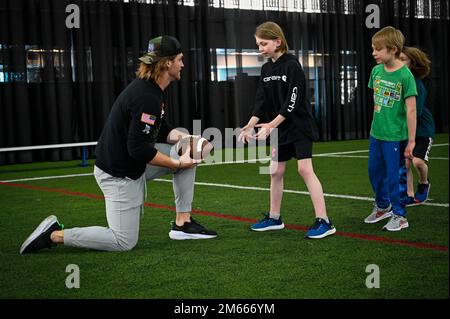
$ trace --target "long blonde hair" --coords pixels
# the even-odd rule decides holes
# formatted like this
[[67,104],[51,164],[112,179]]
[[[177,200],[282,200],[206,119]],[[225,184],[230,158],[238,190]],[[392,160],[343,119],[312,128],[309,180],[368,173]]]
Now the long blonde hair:
[[283,31],[279,25],[274,22],[269,21],[261,24],[256,28],[255,35],[259,38],[267,40],[275,40],[280,39],[281,43],[279,47],[277,48],[275,52],[279,52],[286,53],[288,50],[288,45]]
[[148,64],[141,62],[136,72],[136,76],[140,79],[143,79],[148,80],[152,79],[156,82],[168,68],[167,67],[167,61],[170,61],[175,59],[176,55],[175,56],[165,57],[162,58],[155,63],[149,64]]

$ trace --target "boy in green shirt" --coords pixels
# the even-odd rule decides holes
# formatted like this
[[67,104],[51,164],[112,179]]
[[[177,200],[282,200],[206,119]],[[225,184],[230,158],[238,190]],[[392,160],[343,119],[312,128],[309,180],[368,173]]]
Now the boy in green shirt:
[[401,158],[402,145],[407,144],[403,154],[407,158],[412,158],[412,152],[415,146],[416,122],[416,100],[417,92],[414,77],[411,72],[402,62],[399,57],[404,45],[405,39],[401,31],[391,27],[385,27],[376,33],[372,38],[373,55],[378,65],[373,68],[368,85],[373,90],[374,98],[374,112],[370,135],[369,161],[368,166],[370,182],[375,193],[376,204],[371,214],[365,219],[366,223],[375,223],[384,219],[391,218],[383,228],[389,231],[398,231],[409,226],[404,205],[401,204],[399,190],[400,180],[398,171]]

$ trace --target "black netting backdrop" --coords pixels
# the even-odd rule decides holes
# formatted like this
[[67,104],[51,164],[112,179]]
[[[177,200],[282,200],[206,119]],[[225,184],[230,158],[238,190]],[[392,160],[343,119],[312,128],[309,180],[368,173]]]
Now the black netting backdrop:
[[[290,49],[301,60],[308,80],[311,104],[320,132],[321,140],[367,139],[372,115],[371,93],[367,88],[368,77],[374,64],[371,54],[371,37],[378,29],[366,28],[366,8],[370,3],[380,7],[380,27],[391,25],[401,29],[407,40],[407,45],[418,46],[429,54],[432,64],[432,73],[424,82],[428,89],[428,104],[434,115],[438,132],[448,132],[449,73],[449,0],[370,0],[214,1],[136,1],[30,0],[0,0],[0,148],[52,144],[96,141],[117,95],[133,79],[139,57],[145,50],[149,39],[162,34],[169,34],[177,37],[183,45],[185,67],[181,81],[171,84],[168,90],[167,114],[172,124],[192,129],[192,120],[201,119],[203,128],[216,127],[221,130],[239,127],[246,123],[252,110],[258,75],[248,71],[244,53],[256,49],[253,33],[257,25],[268,20],[276,21],[284,29]],[[75,148],[0,153],[0,163],[27,162],[41,160],[69,160],[80,156],[80,150]],[[80,28],[66,28],[66,6],[76,4],[80,10]],[[250,10],[242,6],[250,2],[260,6],[259,10]]]

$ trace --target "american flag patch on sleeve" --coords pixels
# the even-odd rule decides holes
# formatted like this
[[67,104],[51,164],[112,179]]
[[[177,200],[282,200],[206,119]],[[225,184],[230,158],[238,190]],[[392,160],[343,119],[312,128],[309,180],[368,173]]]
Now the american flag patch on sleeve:
[[149,114],[145,113],[142,113],[141,117],[141,121],[144,123],[151,124],[149,125],[154,125],[156,120],[156,116]]

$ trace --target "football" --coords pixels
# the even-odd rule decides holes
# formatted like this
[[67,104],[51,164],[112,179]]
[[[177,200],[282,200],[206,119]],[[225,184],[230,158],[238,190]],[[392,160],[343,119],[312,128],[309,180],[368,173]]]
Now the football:
[[208,140],[200,136],[189,135],[183,138],[178,142],[176,147],[178,155],[181,156],[186,153],[189,148],[190,152],[189,155],[193,160],[198,161],[203,160],[209,156],[214,147]]

